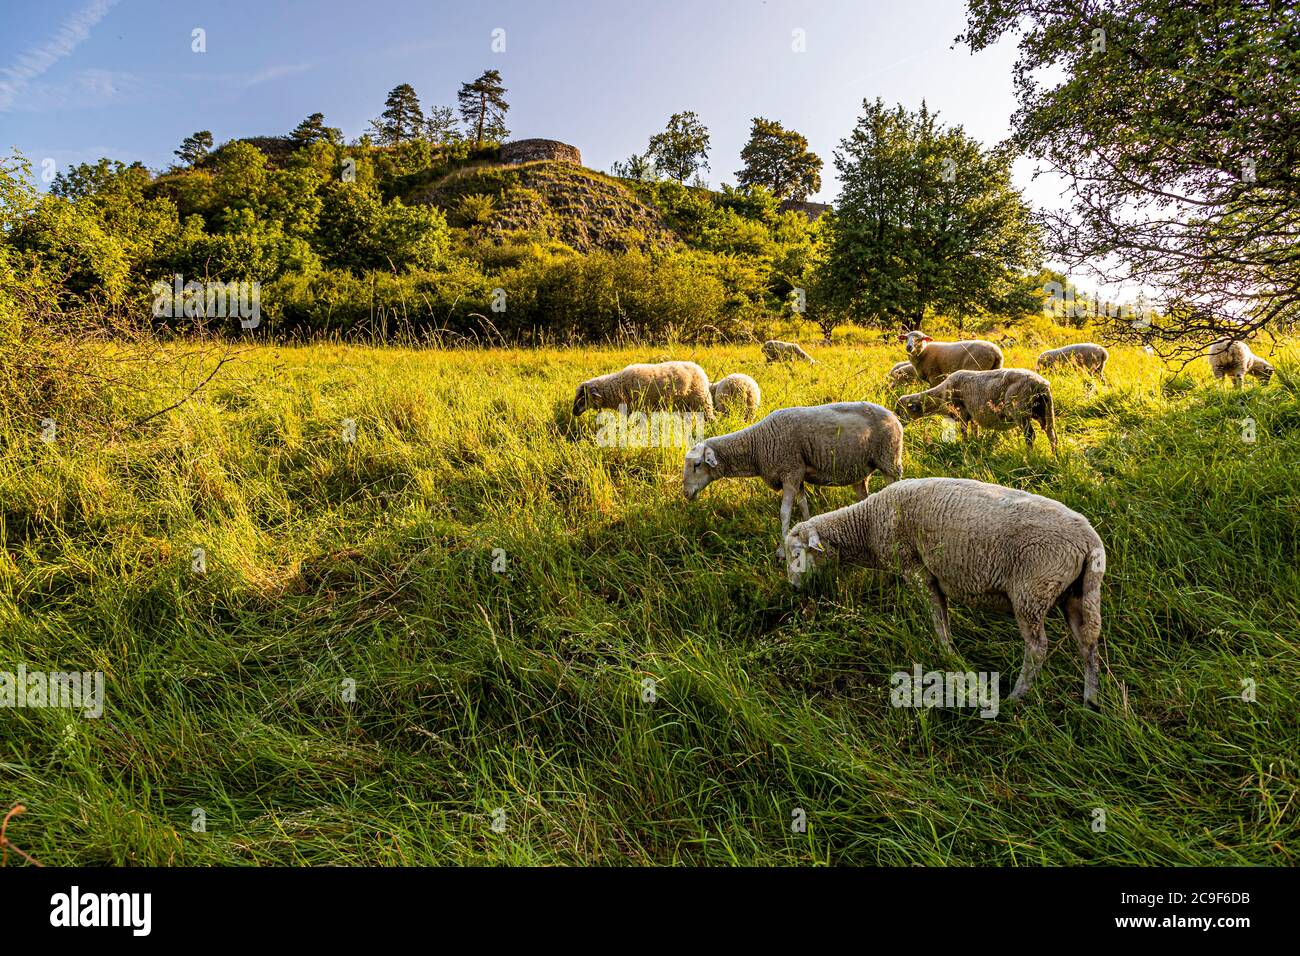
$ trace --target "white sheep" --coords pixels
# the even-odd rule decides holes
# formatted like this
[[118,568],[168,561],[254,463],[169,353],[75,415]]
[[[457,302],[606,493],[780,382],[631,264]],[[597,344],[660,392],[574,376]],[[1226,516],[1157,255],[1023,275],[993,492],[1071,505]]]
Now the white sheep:
[[805,484],[821,486],[854,486],[859,499],[869,495],[868,478],[877,471],[883,472],[889,483],[902,476],[902,427],[895,415],[881,406],[863,401],[778,409],[748,428],[700,442],[685,455],[683,489],[686,498],[693,501],[710,482],[725,477],[760,477],[772,489],[782,491],[781,520],[782,540],[788,530],[792,509],[797,497],[804,519],[810,515]]
[[752,419],[761,405],[761,391],[757,382],[751,377],[742,373],[732,373],[714,383],[711,390],[714,409],[717,414],[725,414],[734,409],[741,411],[746,420]]
[[788,578],[796,588],[811,569],[829,558],[901,574],[929,596],[935,629],[946,653],[954,654],[948,618],[949,601],[1013,613],[1025,644],[1023,666],[1009,699],[1018,700],[1029,690],[1047,655],[1046,615],[1054,607],[1061,608],[1076,641],[1084,665],[1084,702],[1094,708],[1098,687],[1098,644],[1101,628],[1101,585],[1107,559],[1102,541],[1087,519],[1053,499],[994,484],[965,479],[935,477],[898,481],[861,502],[800,522],[784,538]]
[[1036,360],[1036,367],[1040,372],[1058,365],[1074,365],[1086,372],[1093,373],[1105,383],[1104,368],[1109,356],[1107,349],[1094,343],[1076,343],[1042,352]]
[[981,426],[997,430],[1019,427],[1023,429],[1028,446],[1032,448],[1034,441],[1034,421],[1038,422],[1048,437],[1053,453],[1057,450],[1053,397],[1050,382],[1029,369],[1003,368],[986,371],[959,370],[947,376],[942,383],[926,391],[903,396],[898,400],[897,411],[901,421],[906,422],[930,415],[943,415],[957,421],[961,426],[963,437]]
[[762,352],[768,362],[801,360],[811,364],[816,364],[810,355],[798,344],[777,340],[768,340],[762,344]]
[[1264,385],[1268,383],[1275,371],[1272,365],[1252,352],[1245,342],[1226,338],[1221,338],[1210,344],[1207,358],[1215,379],[1220,380],[1227,376],[1231,377],[1236,388],[1243,388],[1245,375],[1250,375],[1260,378]]
[[934,341],[928,334],[915,330],[898,335],[898,341],[903,343],[919,379],[928,385],[936,385],[948,375],[959,370],[988,370],[1001,368],[1003,364],[1003,354],[997,345],[983,340],[975,340],[943,343]]
[[632,364],[619,371],[589,379],[578,386],[572,410],[574,418],[589,410],[616,409],[622,406],[644,410],[677,409],[703,413],[706,420],[713,420],[714,412],[708,376],[698,364],[685,361],[670,361],[654,364]]

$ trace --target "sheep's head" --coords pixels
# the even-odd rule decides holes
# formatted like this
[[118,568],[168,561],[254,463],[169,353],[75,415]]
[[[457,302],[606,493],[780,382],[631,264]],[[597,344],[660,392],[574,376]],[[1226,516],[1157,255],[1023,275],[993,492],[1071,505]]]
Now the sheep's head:
[[575,418],[581,415],[586,411],[593,408],[599,407],[600,391],[589,383],[583,383],[577,389],[572,410],[572,414]]
[[920,331],[914,330],[898,335],[898,341],[905,344],[905,349],[909,354],[922,355],[927,343],[933,341],[932,337]]
[[915,373],[909,361],[905,363],[901,363],[890,370],[888,374],[888,380],[893,387],[897,388],[916,378]]
[[717,478],[721,477],[719,460],[714,449],[705,442],[701,442],[688,451],[685,457],[683,477],[683,492],[686,498],[693,501],[705,487]]
[[798,524],[789,531],[785,540],[784,549],[788,579],[791,585],[797,588],[801,586],[803,577],[828,558],[828,552],[812,523],[806,521]]
[[900,420],[905,423],[926,416],[927,412],[924,393],[914,393],[916,394],[905,395],[899,398],[896,404],[896,413]]

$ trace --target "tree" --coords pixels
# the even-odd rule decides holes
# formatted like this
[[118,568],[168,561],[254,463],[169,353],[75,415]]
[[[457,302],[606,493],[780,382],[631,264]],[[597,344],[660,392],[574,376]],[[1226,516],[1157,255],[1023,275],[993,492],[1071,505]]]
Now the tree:
[[321,141],[333,144],[341,144],[343,137],[340,129],[325,126],[323,114],[318,112],[312,114],[304,120],[291,132],[290,137],[296,149],[304,148]]
[[385,100],[385,110],[378,119],[371,121],[370,127],[375,132],[380,143],[390,145],[418,138],[424,133],[425,119],[415,91],[410,84],[404,83],[392,89]]
[[175,150],[174,154],[180,158],[185,164],[192,167],[205,157],[212,147],[214,142],[212,132],[204,130],[196,132],[183,140],[179,149]]
[[642,154],[632,153],[626,161],[615,161],[611,167],[611,174],[617,177],[645,181],[654,180],[657,176],[653,162],[648,154]]
[[806,200],[807,196],[820,190],[823,161],[808,149],[808,142],[804,136],[792,130],[786,130],[780,123],[755,116],[752,122],[750,139],[740,153],[745,167],[736,173],[741,187],[763,186],[780,199]]
[[673,114],[664,131],[651,137],[647,154],[659,171],[681,183],[700,171],[709,169],[707,155],[710,138],[708,130],[699,120],[694,112],[687,111]]
[[404,206],[398,199],[385,204],[377,189],[371,186],[335,182],[324,188],[316,245],[329,265],[361,272],[377,269],[387,271],[413,267],[426,268],[434,266],[446,255],[450,242],[445,216],[438,209],[427,205]]
[[944,129],[924,104],[917,113],[886,108],[880,99],[864,103],[864,115],[834,155],[843,189],[827,222],[829,247],[819,306],[842,308],[879,323],[921,326],[926,313],[952,314],[962,321],[969,310],[1015,317],[1041,309],[1041,290],[1032,286],[1041,264],[1040,239],[1027,205],[1011,184],[1009,153],[984,150],[958,127]]
[[462,84],[458,97],[460,113],[467,127],[474,131],[474,148],[480,148],[485,140],[501,142],[510,133],[504,124],[505,114],[510,109],[503,96],[508,91],[502,85],[500,73],[496,70],[488,70],[472,83]]
[[425,118],[424,136],[429,142],[440,145],[445,145],[459,141],[460,137],[457,119],[453,108],[445,106],[436,106],[430,108]]
[[[1081,268],[1106,282],[1133,283],[1152,289],[1159,320],[1148,327],[1125,316],[1112,322],[1112,333],[1157,343],[1166,354],[1195,354],[1205,340],[1225,333],[1240,338],[1273,322],[1286,323],[1300,305],[1300,44],[1300,12],[1294,3],[1230,0],[1178,5],[1162,0],[1113,0],[1084,4],[1060,0],[971,0],[963,42],[978,52],[1013,32],[1021,34],[1014,78],[1020,106],[1014,117],[1011,143],[1067,179],[1072,208],[1047,215],[1050,252],[1069,268]],[[1050,66],[1050,83],[1039,71]]]

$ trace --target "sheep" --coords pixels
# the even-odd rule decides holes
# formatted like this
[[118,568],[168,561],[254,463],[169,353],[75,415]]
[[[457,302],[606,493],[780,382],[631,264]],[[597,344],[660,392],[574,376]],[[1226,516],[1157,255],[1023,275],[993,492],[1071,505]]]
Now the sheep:
[[805,361],[809,364],[816,364],[810,355],[797,343],[786,342],[778,340],[768,340],[762,344],[762,352],[768,362],[779,361],[793,361],[797,359]]
[[927,334],[914,330],[898,335],[898,341],[904,343],[918,378],[924,383],[931,386],[938,384],[948,375],[958,370],[989,370],[1003,367],[1003,355],[999,347],[993,343],[981,340],[976,340],[945,343],[936,342]]
[[1084,668],[1084,703],[1095,708],[1098,689],[1098,644],[1101,628],[1101,585],[1107,559],[1102,541],[1086,518],[1053,499],[994,484],[965,479],[934,477],[897,481],[863,501],[798,523],[784,538],[788,580],[798,588],[804,575],[826,559],[837,558],[844,562],[902,574],[930,598],[934,626],[944,650],[955,657],[948,620],[948,602],[1014,613],[1025,644],[1023,666],[1009,699],[1019,700],[1028,692],[1046,657],[1048,644],[1044,621],[1051,608],[1060,607],[1076,640]]
[[952,373],[941,384],[923,392],[903,396],[898,401],[897,408],[900,419],[906,422],[930,415],[940,414],[955,419],[961,425],[963,437],[967,436],[969,427],[983,426],[998,430],[1017,427],[1023,428],[1028,446],[1032,448],[1034,441],[1033,422],[1037,421],[1047,435],[1053,452],[1057,450],[1054,405],[1050,382],[1029,369],[1005,368],[987,371],[960,370]]
[[733,373],[714,383],[711,389],[712,402],[716,413],[724,414],[734,408],[742,411],[746,420],[752,419],[761,403],[761,391],[757,382],[750,376],[740,373]]
[[895,415],[881,406],[863,401],[778,409],[747,428],[700,442],[685,455],[682,493],[692,502],[709,483],[722,477],[760,477],[772,489],[782,491],[781,518],[782,541],[788,529],[796,497],[805,520],[810,514],[805,484],[824,486],[853,486],[860,500],[869,494],[868,480],[875,471],[883,472],[887,484],[902,477],[902,426]]
[[912,382],[919,382],[915,369],[909,359],[897,363],[890,370],[887,375],[890,386],[896,389],[904,386]]
[[590,410],[640,406],[645,409],[679,409],[703,413],[706,420],[715,418],[708,376],[698,364],[684,361],[669,361],[655,364],[632,364],[619,371],[589,379],[578,386],[571,412],[575,418]]
[[1036,361],[1036,367],[1039,372],[1057,365],[1074,365],[1089,373],[1095,373],[1098,378],[1105,382],[1104,368],[1109,356],[1108,351],[1103,346],[1092,343],[1077,343],[1046,351],[1039,355]]
[[1250,375],[1260,378],[1265,385],[1269,382],[1275,370],[1272,365],[1253,353],[1245,342],[1225,338],[1221,338],[1210,344],[1207,359],[1216,381],[1231,375],[1235,388],[1243,388],[1245,375]]

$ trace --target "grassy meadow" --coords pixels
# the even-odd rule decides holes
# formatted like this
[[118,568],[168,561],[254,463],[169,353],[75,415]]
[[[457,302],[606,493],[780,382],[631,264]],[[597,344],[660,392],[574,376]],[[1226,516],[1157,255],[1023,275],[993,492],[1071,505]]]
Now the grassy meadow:
[[[1300,345],[1256,349],[1281,369],[1271,385],[1236,392],[1213,383],[1203,361],[1176,373],[1139,349],[1113,348],[1107,386],[1072,372],[1054,372],[1061,456],[1012,432],[947,443],[936,418],[906,428],[904,472],[995,481],[1056,498],[1090,518],[1107,545],[1100,713],[1081,706],[1081,668],[1062,616],[1049,618],[1052,652],[1029,699],[989,721],[971,710],[892,708],[888,676],[896,670],[945,669],[926,601],[895,578],[841,567],[793,591],[776,560],[779,496],[752,479],[717,482],[692,504],[681,497],[681,449],[599,448],[594,417],[570,418],[575,384],[632,361],[693,358],[713,376],[748,371],[763,386],[764,408],[863,399],[894,405],[883,376],[903,350],[877,343],[817,348],[815,368],[767,366],[755,346],[449,352],[329,345],[263,347],[239,356],[190,402],[139,427],[109,432],[68,409],[51,444],[33,422],[7,420],[0,478],[0,669],[103,670],[108,704],[98,721],[55,709],[0,709],[0,795],[28,809],[8,825],[10,839],[46,865],[147,864],[1297,864],[1300,844]],[[1012,619],[954,607],[953,635],[970,668],[999,671],[1005,699],[1024,647]],[[106,392],[101,398],[127,420],[175,400],[159,381],[155,391]],[[816,512],[853,502],[848,488],[811,492]],[[1009,348],[1007,365],[1031,365],[1036,349]],[[192,571],[193,548],[205,549],[206,573]],[[1256,442],[1243,441],[1244,418],[1254,419]],[[723,418],[708,433],[741,427]]]

